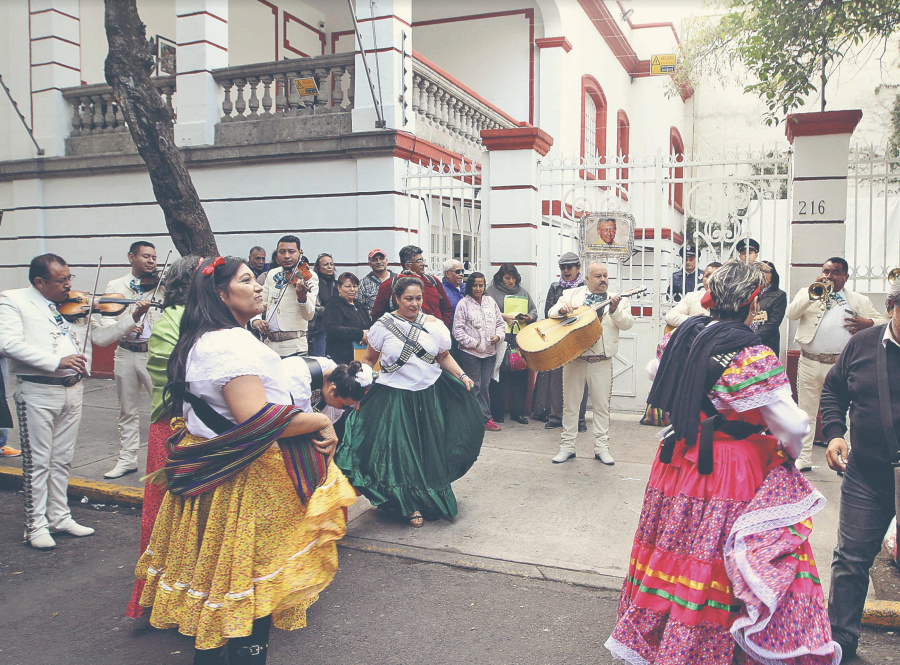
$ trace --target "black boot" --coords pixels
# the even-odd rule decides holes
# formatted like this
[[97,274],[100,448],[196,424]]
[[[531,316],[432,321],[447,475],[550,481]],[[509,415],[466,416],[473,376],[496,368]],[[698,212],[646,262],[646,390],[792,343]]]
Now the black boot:
[[268,643],[272,620],[271,615],[254,620],[251,635],[246,637],[229,639],[227,646],[228,665],[265,665],[267,658]]
[[226,645],[218,648],[203,650],[195,649],[195,653],[193,661],[193,665],[226,665],[227,661]]

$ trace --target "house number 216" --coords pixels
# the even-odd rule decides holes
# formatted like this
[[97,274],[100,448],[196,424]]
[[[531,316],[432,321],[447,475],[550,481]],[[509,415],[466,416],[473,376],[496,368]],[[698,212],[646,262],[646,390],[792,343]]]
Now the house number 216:
[[801,200],[799,203],[798,215],[817,214],[821,215],[825,213],[825,200],[808,200],[810,201]]

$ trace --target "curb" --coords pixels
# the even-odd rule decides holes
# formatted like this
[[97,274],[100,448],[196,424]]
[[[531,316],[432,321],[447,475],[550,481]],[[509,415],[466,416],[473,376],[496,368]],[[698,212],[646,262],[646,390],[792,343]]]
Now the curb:
[[[141,506],[143,501],[143,488],[135,488],[104,482],[88,480],[74,477],[70,477],[67,492],[70,497],[79,498],[86,496],[96,501],[137,506]],[[21,489],[23,482],[22,469],[7,467],[0,467],[0,487],[16,489]]]
[[890,628],[900,628],[900,602],[894,601],[870,600],[865,603],[862,620],[862,624],[867,627]]
[[348,535],[338,542],[338,548],[368,552],[426,563],[434,563],[469,570],[497,573],[531,579],[558,582],[600,590],[619,592],[622,587],[622,577],[603,573],[582,571],[554,567],[458,553],[379,541]]

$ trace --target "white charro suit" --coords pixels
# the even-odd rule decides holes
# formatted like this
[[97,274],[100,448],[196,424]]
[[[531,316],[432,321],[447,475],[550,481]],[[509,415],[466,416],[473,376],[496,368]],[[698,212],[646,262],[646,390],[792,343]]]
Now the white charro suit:
[[[599,340],[575,360],[563,367],[563,413],[560,451],[574,453],[579,411],[585,387],[588,386],[593,413],[594,453],[609,452],[609,419],[613,377],[612,372],[612,358],[617,354],[620,330],[629,330],[634,324],[629,300],[623,297],[615,311],[611,315],[606,308],[601,319],[603,331]],[[558,317],[560,308],[566,304],[576,307],[583,305],[589,292],[586,285],[564,291],[560,299],[549,311],[549,317]],[[609,296],[617,295],[611,292]]]
[[[315,315],[315,306],[318,293],[318,276],[313,272],[308,284],[310,289],[307,295],[305,303],[298,303],[293,285],[284,286],[284,294],[278,303],[276,314],[277,325],[280,332],[298,332],[297,338],[278,342],[266,338],[265,343],[283,357],[297,353],[305,355],[308,351],[307,333],[309,325]],[[268,271],[263,287],[263,296],[264,314],[254,317],[253,321],[261,319],[272,321],[271,314],[281,290],[276,285],[276,276],[283,274],[284,270],[280,267]]]
[[[49,528],[66,529],[72,522],[66,498],[68,480],[82,409],[83,382],[70,386],[46,385],[20,380],[16,384],[13,395],[18,416],[23,457],[23,486],[26,517],[26,534],[29,539],[48,532]],[[18,376],[64,377],[75,373],[70,370],[57,370],[60,360],[64,357],[81,351],[87,327],[86,320],[60,326],[54,318],[54,311],[35,287],[8,290],[0,294],[0,354],[9,358],[9,374]],[[93,344],[89,342],[86,348],[89,368]],[[101,344],[94,333],[97,329],[96,324],[92,329],[92,341]]]
[[[810,430],[803,440],[802,452],[796,462],[797,467],[802,469],[812,465],[811,455],[816,429],[816,420],[819,409],[820,399],[826,375],[834,364],[834,360],[824,362],[806,357],[808,346],[813,342],[827,311],[824,301],[813,301],[808,298],[808,289],[802,289],[787,306],[785,315],[788,320],[800,320],[794,339],[801,347],[801,356],[798,362],[797,387],[798,397],[798,406],[809,416]],[[876,310],[868,297],[845,288],[838,292],[847,302],[850,309],[859,316],[871,319],[878,325],[886,322],[887,318]],[[830,350],[839,354],[842,347]]]
[[[148,351],[128,349],[119,344],[114,356],[114,370],[119,407],[118,426],[120,448],[117,466],[126,469],[137,469],[140,443],[139,410],[142,390],[149,397],[152,391],[151,379],[147,369]],[[146,316],[146,331],[144,335],[134,333],[135,324],[133,316],[135,305],[130,305],[116,317],[101,317],[99,329],[91,336],[98,345],[106,346],[114,342],[141,343],[144,349],[153,325],[161,315],[161,310],[151,307]],[[105,293],[120,293],[126,298],[138,300],[149,300],[154,293],[131,289],[131,284],[134,276],[130,273],[107,283]],[[165,294],[161,285],[153,298],[161,303]]]
[[708,311],[701,306],[700,302],[706,291],[703,290],[699,291],[693,291],[685,294],[679,303],[670,310],[665,316],[665,320],[666,324],[673,327],[677,327],[689,318],[694,316],[703,315],[708,315]]

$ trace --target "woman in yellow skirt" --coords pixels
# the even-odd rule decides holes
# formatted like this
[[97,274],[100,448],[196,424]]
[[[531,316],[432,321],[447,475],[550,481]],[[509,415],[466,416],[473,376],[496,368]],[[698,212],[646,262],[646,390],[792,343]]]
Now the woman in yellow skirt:
[[329,418],[321,413],[303,413],[292,404],[279,356],[252,336],[243,326],[262,309],[261,288],[242,259],[217,257],[203,261],[190,286],[179,339],[168,366],[167,402],[184,416],[175,421],[179,434],[169,441],[165,477],[168,487],[155,524],[150,544],[137,563],[136,576],[146,581],[140,604],[152,607],[150,623],[159,628],[173,628],[196,638],[194,663],[261,664],[265,662],[270,625],[289,630],[305,627],[305,611],[334,577],[337,567],[336,541],[345,534],[345,510],[357,497],[332,459],[337,440]]

